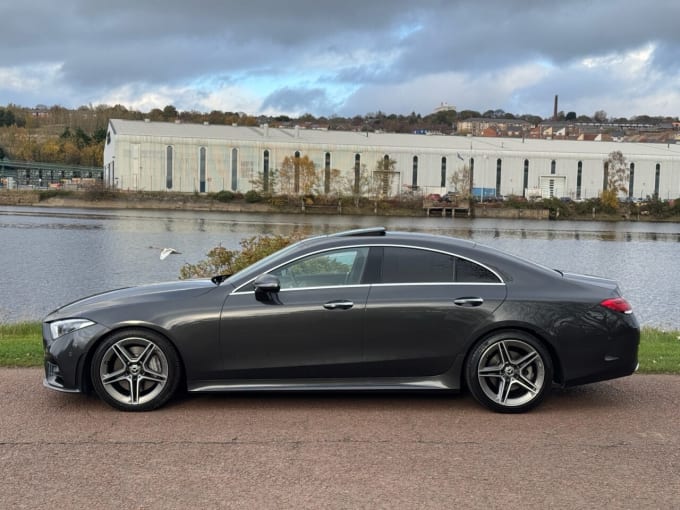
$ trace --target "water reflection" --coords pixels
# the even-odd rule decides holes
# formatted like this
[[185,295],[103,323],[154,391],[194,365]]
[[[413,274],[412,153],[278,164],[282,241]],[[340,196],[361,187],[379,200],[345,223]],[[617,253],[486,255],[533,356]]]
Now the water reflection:
[[[181,264],[198,262],[215,245],[236,248],[242,239],[261,234],[299,234],[305,236],[336,232],[340,230],[383,225],[392,230],[421,231],[469,239],[563,270],[608,276],[617,279],[643,323],[680,329],[680,319],[670,304],[680,284],[679,259],[680,225],[667,223],[559,222],[520,220],[327,216],[176,211],[89,211],[77,209],[12,208],[4,207],[0,209],[0,320],[38,319],[55,307],[83,296],[112,288],[177,278]],[[172,247],[183,253],[160,262],[157,251],[148,246]]]

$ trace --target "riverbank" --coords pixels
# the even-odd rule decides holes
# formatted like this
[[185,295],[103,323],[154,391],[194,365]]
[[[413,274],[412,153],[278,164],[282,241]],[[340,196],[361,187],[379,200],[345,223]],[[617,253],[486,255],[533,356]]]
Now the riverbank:
[[489,218],[545,220],[608,221],[647,221],[680,222],[680,206],[673,203],[654,202],[614,211],[601,208],[596,198],[584,203],[572,203],[553,199],[540,202],[528,202],[517,199],[504,202],[487,202],[475,204],[472,210],[452,208],[448,203],[426,204],[419,198],[407,198],[376,201],[365,199],[314,197],[262,197],[255,195],[228,194],[229,199],[224,199],[223,192],[213,194],[158,192],[129,192],[102,190],[59,191],[54,190],[0,190],[0,206],[34,206],[50,208],[121,209],[178,210],[255,213],[268,214],[275,213],[360,216],[383,216],[406,217],[445,216]]

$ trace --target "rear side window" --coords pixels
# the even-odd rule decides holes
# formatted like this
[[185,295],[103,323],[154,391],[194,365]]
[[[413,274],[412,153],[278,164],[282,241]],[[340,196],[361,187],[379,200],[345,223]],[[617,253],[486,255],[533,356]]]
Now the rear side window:
[[490,271],[480,265],[465,259],[456,258],[455,269],[455,281],[463,283],[500,283],[498,277]]
[[499,283],[499,279],[490,271],[476,263],[448,254],[413,248],[385,247],[384,252],[381,283]]

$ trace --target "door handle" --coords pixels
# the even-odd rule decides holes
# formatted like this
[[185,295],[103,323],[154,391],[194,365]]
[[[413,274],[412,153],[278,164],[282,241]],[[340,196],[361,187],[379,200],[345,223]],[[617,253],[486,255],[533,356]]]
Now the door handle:
[[343,309],[343,310],[350,309],[354,306],[354,302],[347,300],[339,300],[337,301],[333,301],[325,303],[323,307],[328,310]]
[[477,297],[467,297],[465,298],[459,298],[454,300],[454,304],[459,306],[470,307],[474,307],[482,305],[485,301],[481,298]]

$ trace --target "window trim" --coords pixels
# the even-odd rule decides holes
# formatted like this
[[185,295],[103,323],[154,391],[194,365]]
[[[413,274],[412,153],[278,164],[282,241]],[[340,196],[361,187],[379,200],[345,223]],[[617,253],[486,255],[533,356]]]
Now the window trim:
[[309,252],[276,265],[246,281],[230,293],[229,296],[236,294],[241,295],[254,294],[254,291],[240,290],[250,284],[257,278],[263,274],[268,274],[288,264],[309,256],[311,256],[330,251],[357,248],[383,248],[387,247],[416,249],[438,253],[459,258],[480,266],[492,273],[499,281],[494,283],[490,282],[423,282],[401,283],[375,283],[306,287],[301,287],[293,289],[282,289],[278,292],[283,292],[303,290],[317,290],[333,288],[350,288],[374,286],[441,286],[445,285],[452,286],[468,286],[472,285],[491,286],[505,286],[506,283],[499,273],[488,266],[480,262],[465,256],[435,248],[403,244],[385,243],[373,243],[371,244],[356,244],[341,246],[335,246],[321,249]]
[[450,282],[413,282],[391,283],[377,283],[371,284],[377,286],[407,286],[446,285],[505,285],[505,282],[497,272],[485,265],[468,257],[459,255],[439,249],[419,246],[392,244],[383,244],[379,245],[370,245],[375,247],[406,248],[428,251],[458,258],[480,266],[492,273],[499,281],[494,283],[490,282],[458,282],[454,281]]

